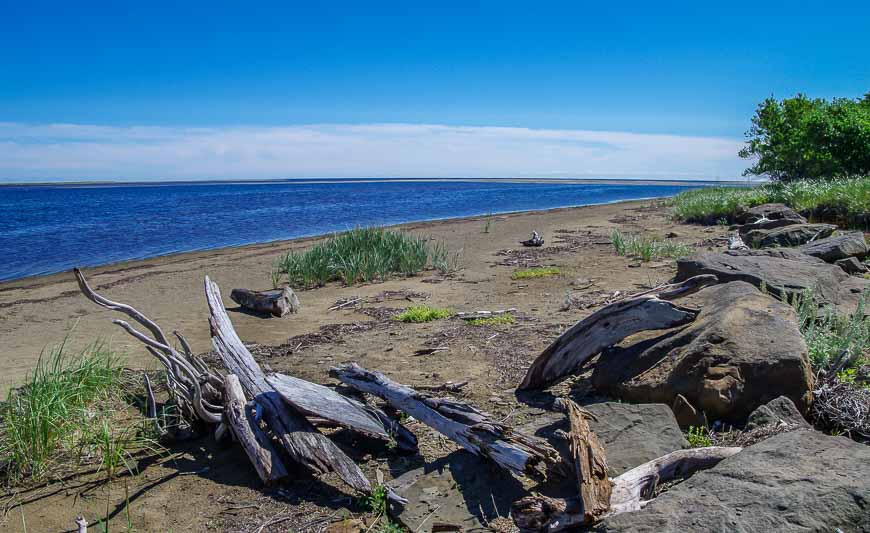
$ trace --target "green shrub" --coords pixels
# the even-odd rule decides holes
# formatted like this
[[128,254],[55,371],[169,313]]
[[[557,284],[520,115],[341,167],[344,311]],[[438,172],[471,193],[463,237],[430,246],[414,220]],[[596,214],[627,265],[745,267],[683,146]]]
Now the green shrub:
[[561,275],[561,269],[554,267],[535,267],[516,271],[512,274],[511,279],[515,280],[537,278]]
[[686,436],[686,438],[692,448],[708,447],[713,445],[713,442],[706,427],[690,426]]
[[662,240],[641,236],[626,235],[616,229],[611,235],[611,241],[617,254],[623,256],[630,256],[639,258],[644,262],[665,257],[672,258],[679,258],[688,256],[694,253],[694,249],[690,246],[681,243]]
[[799,326],[807,345],[810,361],[815,370],[825,370],[837,357],[843,356],[853,361],[852,366],[863,364],[865,355],[870,347],[870,317],[863,316],[867,294],[862,295],[856,310],[849,318],[837,314],[831,307],[821,307],[812,291],[808,291],[790,298],[790,302],[797,312],[799,321]]
[[422,306],[413,306],[408,308],[403,312],[396,316],[395,320],[403,322],[414,323],[421,323],[449,317],[452,313],[449,309],[439,308],[424,305]]
[[468,324],[474,326],[489,326],[511,324],[515,322],[513,315],[505,313],[507,314],[498,315],[490,317],[479,318],[473,319],[468,321]]
[[392,275],[414,276],[430,266],[450,272],[460,269],[460,253],[451,254],[443,243],[430,244],[427,238],[396,231],[387,231],[381,228],[356,228],[346,232],[332,235],[324,242],[315,245],[303,252],[290,251],[275,262],[273,270],[286,277],[288,283],[295,288],[313,288],[337,280],[349,285],[361,282],[384,281]]

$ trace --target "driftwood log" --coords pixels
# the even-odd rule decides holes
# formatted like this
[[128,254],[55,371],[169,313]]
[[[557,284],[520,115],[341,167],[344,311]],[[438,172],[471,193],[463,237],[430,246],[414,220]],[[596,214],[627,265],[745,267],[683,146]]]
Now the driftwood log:
[[406,451],[415,451],[417,447],[417,438],[397,421],[393,420],[381,410],[341,395],[330,388],[290,376],[281,374],[271,374],[265,379],[282,397],[290,405],[304,415],[334,422],[338,425],[387,442],[394,442],[399,449]]
[[210,314],[209,318],[213,345],[222,362],[229,372],[237,375],[244,391],[261,408],[263,418],[271,431],[292,459],[315,473],[335,472],[350,486],[359,491],[367,493],[371,491],[371,485],[360,469],[344,452],[299,414],[287,406],[280,395],[267,383],[264,373],[250,352],[238,337],[225,311],[218,286],[205,276],[205,292]]
[[569,401],[567,407],[570,426],[570,431],[568,435],[569,447],[577,480],[582,509],[579,510],[587,523],[592,523],[600,519],[609,510],[611,497],[611,484],[607,474],[608,470],[605,452],[596,435],[589,426],[587,419],[591,414],[581,409],[573,401]]
[[536,232],[538,231],[533,231],[530,238],[524,241],[520,241],[520,244],[526,247],[541,247],[544,243],[544,239]]
[[[687,477],[697,471],[711,468],[723,460],[741,451],[740,447],[709,447],[676,451],[634,468],[611,480],[612,486],[608,512],[604,517],[642,509],[647,504],[654,498],[655,488],[660,483],[683,477]],[[536,495],[532,495],[516,501],[513,505],[511,514],[518,528],[526,532],[547,532],[551,533],[594,523],[590,520],[581,497],[574,497],[565,499]]]
[[247,289],[233,289],[229,297],[243,308],[256,313],[265,314],[270,314],[276,317],[281,317],[289,313],[297,313],[300,309],[300,303],[295,293],[288,287],[283,288],[258,292]]
[[[698,314],[698,310],[679,306],[654,294],[644,294],[610,304],[578,322],[559,337],[535,359],[518,388],[522,390],[543,388],[571,374],[585,362],[603,350],[638,332],[675,327],[692,322]],[[657,289],[668,298],[686,295],[716,281],[715,276],[698,276],[679,284],[669,285]]]
[[347,363],[331,369],[330,374],[346,384],[360,391],[381,397],[395,408],[401,410],[441,433],[473,454],[489,458],[504,469],[520,475],[545,476],[550,469],[560,465],[561,459],[557,451],[544,440],[518,432],[507,426],[492,421],[488,415],[467,404],[446,398],[431,398],[411,388],[393,381],[380,373],[367,370],[355,363]]
[[242,387],[237,376],[233,374],[227,374],[224,379],[224,391],[225,413],[228,425],[250,460],[261,480],[267,484],[285,478],[288,474],[286,468],[280,458],[269,437],[261,428],[255,416],[256,407],[254,403],[246,400]]

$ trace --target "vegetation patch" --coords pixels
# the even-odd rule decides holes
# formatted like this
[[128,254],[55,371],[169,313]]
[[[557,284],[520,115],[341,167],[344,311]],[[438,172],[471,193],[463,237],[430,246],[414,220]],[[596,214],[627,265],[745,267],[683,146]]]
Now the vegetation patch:
[[512,324],[516,321],[515,320],[512,314],[505,314],[488,317],[478,318],[466,321],[468,324],[474,326],[490,326]]
[[694,249],[690,245],[642,236],[628,235],[616,230],[611,235],[611,241],[617,254],[623,256],[635,257],[640,259],[644,262],[662,258],[679,258],[688,256],[694,253]]
[[736,215],[749,208],[766,203],[782,203],[812,219],[830,221],[843,226],[864,229],[870,228],[870,176],[814,181],[808,180],[768,183],[752,187],[715,187],[698,189],[682,192],[671,200],[675,217],[685,222],[713,224],[721,219],[734,224]]
[[707,428],[699,426],[690,426],[685,436],[691,447],[694,448],[708,447],[713,445],[713,441]]
[[322,286],[331,281],[340,281],[349,286],[359,282],[383,281],[395,275],[413,276],[428,268],[436,268],[445,275],[461,268],[461,251],[451,253],[443,243],[431,244],[428,238],[397,231],[388,231],[381,228],[356,228],[346,232],[332,235],[324,242],[317,244],[303,252],[290,251],[275,262],[271,276],[272,283],[276,286],[284,280],[295,288],[311,288]]
[[561,274],[561,269],[554,267],[535,267],[516,271],[512,274],[511,279],[515,280],[557,276]]
[[421,306],[413,306],[408,308],[403,312],[395,316],[395,320],[408,323],[422,323],[450,317],[452,313],[449,309],[433,307],[426,305]]

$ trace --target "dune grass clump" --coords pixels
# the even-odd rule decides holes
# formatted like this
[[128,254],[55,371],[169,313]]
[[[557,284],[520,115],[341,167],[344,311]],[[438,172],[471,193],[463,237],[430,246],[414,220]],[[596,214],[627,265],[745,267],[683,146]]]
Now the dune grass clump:
[[349,231],[332,235],[324,242],[315,245],[303,252],[290,251],[275,262],[271,279],[273,285],[279,285],[283,276],[293,288],[312,288],[322,286],[331,281],[339,281],[349,286],[359,282],[383,281],[394,275],[413,276],[430,267],[436,268],[445,274],[461,268],[461,252],[451,253],[443,243],[430,244],[427,238],[396,231],[388,231],[381,228],[356,228]]
[[827,180],[810,180],[779,183],[768,183],[752,187],[716,187],[696,189],[680,193],[671,200],[675,217],[686,222],[712,224],[723,219],[730,223],[735,222],[735,216],[744,209],[767,203],[782,203],[811,218],[830,221],[848,227],[867,229],[870,224],[870,176]]
[[561,275],[561,269],[554,267],[535,267],[533,268],[525,269],[516,271],[511,275],[511,279],[515,280],[528,279],[556,276]]
[[864,316],[867,294],[862,295],[856,310],[851,316],[843,316],[836,313],[831,307],[821,307],[813,291],[807,290],[790,298],[790,302],[798,314],[799,326],[807,345],[811,364],[816,371],[826,370],[836,359],[843,358],[852,363],[841,370],[847,371],[863,364],[870,364],[870,317]]
[[77,462],[80,455],[91,442],[97,405],[109,401],[118,394],[121,377],[121,358],[101,344],[97,343],[87,348],[75,357],[67,355],[64,344],[42,356],[22,387],[10,392],[6,402],[0,406],[0,456],[8,460],[5,477],[12,482],[25,477],[41,479],[59,462],[67,461]]
[[395,316],[395,320],[408,323],[422,323],[450,317],[452,313],[449,309],[443,308],[439,308],[426,305],[414,306],[408,308],[403,312]]
[[611,241],[617,254],[622,256],[639,257],[644,263],[655,259],[666,258],[679,258],[688,256],[694,253],[694,249],[689,245],[642,236],[627,235],[615,230],[611,235]]
[[509,314],[503,314],[490,317],[486,317],[478,318],[467,321],[468,324],[474,326],[492,326],[512,324],[515,322],[513,315]]

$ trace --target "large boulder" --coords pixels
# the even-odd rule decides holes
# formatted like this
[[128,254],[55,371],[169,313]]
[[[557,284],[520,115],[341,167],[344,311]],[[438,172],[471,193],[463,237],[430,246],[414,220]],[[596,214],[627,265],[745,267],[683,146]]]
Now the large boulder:
[[743,237],[746,244],[752,248],[785,247],[799,246],[817,239],[822,239],[829,236],[838,228],[834,225],[826,224],[796,224],[772,229],[754,229],[745,233]]
[[652,532],[657,533],[710,532],[849,532],[870,531],[870,448],[843,437],[833,437],[809,430],[798,430],[777,435],[745,449],[708,470],[700,472],[661,494],[642,510],[614,516],[605,520],[595,529],[604,532]]
[[845,272],[852,275],[861,275],[867,273],[870,269],[855,257],[850,257],[835,261],[835,265],[841,268]]
[[778,203],[763,204],[747,209],[736,215],[735,220],[741,224],[750,224],[757,223],[762,220],[791,220],[800,223],[807,223],[806,219],[784,204]]
[[813,241],[796,248],[800,252],[815,257],[819,258],[829,263],[833,263],[839,260],[852,257],[861,258],[868,254],[868,248],[863,233],[859,232],[847,232],[839,235]]
[[742,423],[753,410],[779,396],[788,396],[803,412],[811,400],[813,377],[807,355],[807,347],[798,328],[796,315],[792,308],[762,293],[750,284],[738,281],[706,288],[685,300],[702,309],[695,321],[685,327],[634,336],[601,355],[592,376],[592,381],[597,389],[626,401],[637,403],[664,403],[672,406],[677,395],[682,395],[690,404],[706,414],[707,419]]
[[736,281],[745,281],[765,290],[783,301],[811,289],[821,303],[837,306],[844,314],[855,310],[862,291],[870,289],[870,280],[849,276],[840,267],[826,263],[822,260],[790,249],[773,249],[752,251],[731,251],[720,253],[707,253],[677,261],[677,273],[675,281],[679,282],[700,274],[715,274],[721,282]]

